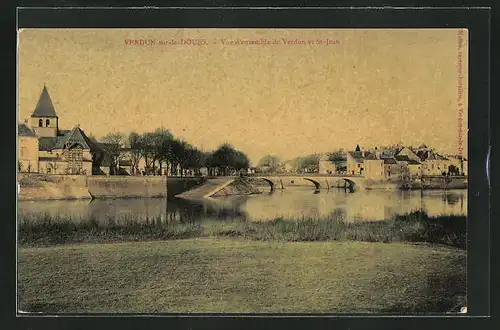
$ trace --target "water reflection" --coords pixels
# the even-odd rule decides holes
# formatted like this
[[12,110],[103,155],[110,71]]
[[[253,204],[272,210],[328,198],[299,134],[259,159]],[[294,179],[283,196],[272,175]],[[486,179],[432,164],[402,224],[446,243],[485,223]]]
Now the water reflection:
[[136,218],[157,217],[166,221],[199,221],[208,218],[222,220],[237,219],[255,221],[273,219],[278,217],[291,218],[336,216],[349,221],[363,221],[386,220],[397,214],[402,214],[417,210],[426,211],[430,216],[447,215],[467,215],[467,190],[443,191],[438,190],[420,191],[361,191],[353,193],[340,189],[324,190],[317,192],[307,188],[293,188],[258,195],[244,196],[235,196],[211,200],[198,201],[179,199],[118,199],[83,201],[24,201],[19,203],[19,214],[34,213],[47,213],[53,215],[70,216],[76,220],[93,215],[101,219],[112,217],[117,218],[130,216]]

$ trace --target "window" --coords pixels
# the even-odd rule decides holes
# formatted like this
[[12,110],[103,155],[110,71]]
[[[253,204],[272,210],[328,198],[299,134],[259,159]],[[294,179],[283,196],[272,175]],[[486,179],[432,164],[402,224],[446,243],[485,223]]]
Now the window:
[[41,119],[39,119],[39,127],[43,127],[43,120]]
[[360,168],[360,164],[357,164],[358,168]]
[[49,127],[50,123],[50,121],[48,118],[46,121],[46,127]]

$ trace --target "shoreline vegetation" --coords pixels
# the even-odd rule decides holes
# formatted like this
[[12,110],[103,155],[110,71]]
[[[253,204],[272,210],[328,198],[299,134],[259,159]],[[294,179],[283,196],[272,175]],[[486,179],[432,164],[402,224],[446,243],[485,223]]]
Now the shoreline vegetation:
[[228,238],[275,242],[307,242],[348,241],[394,243],[422,243],[444,245],[461,249],[466,249],[466,216],[449,216],[429,217],[426,213],[419,211],[407,214],[398,215],[387,221],[346,222],[340,217],[333,215],[329,217],[293,219],[277,218],[272,220],[255,222],[239,220],[227,221],[204,220],[197,222],[182,222],[165,220],[160,217],[144,218],[129,216],[99,219],[95,216],[75,218],[45,214],[27,214],[19,216],[18,231],[18,244],[22,247],[38,247],[82,243],[107,243],[116,242],[172,240],[208,237]]

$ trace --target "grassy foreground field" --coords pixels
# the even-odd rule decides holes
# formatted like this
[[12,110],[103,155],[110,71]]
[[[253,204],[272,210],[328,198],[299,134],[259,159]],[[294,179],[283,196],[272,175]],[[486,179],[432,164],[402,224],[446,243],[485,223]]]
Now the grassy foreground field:
[[72,244],[39,248],[19,248],[18,277],[19,309],[23,311],[56,313],[61,312],[228,312],[256,313],[265,312],[402,312],[445,312],[458,305],[465,304],[466,251],[451,247],[394,243],[375,243],[348,241],[310,242],[271,242],[220,237],[207,237],[178,240],[100,244]]

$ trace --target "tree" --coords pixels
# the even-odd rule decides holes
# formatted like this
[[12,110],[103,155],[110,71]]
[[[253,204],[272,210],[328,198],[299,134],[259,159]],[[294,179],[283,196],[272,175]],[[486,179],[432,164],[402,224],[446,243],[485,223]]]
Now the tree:
[[234,149],[228,143],[224,143],[216,150],[214,152],[212,156],[212,165],[221,169],[222,174],[227,176],[229,172],[230,165],[234,163],[233,159],[234,153]]
[[457,166],[453,165],[450,165],[448,168],[448,173],[452,175],[456,175],[454,176],[460,175],[460,170]]
[[107,154],[111,157],[112,161],[111,167],[114,169],[114,174],[118,173],[119,164],[121,156],[121,152],[124,146],[125,141],[125,137],[122,133],[114,132],[115,133],[110,133],[104,136],[103,140],[104,144],[104,148]]
[[152,156],[153,160],[152,162],[153,172],[157,173],[156,172],[156,163],[160,164],[159,165],[159,169],[160,175],[162,171],[163,162],[166,162],[168,171],[168,165],[172,160],[173,157],[172,152],[172,143],[175,139],[172,133],[167,129],[161,127],[153,132],[151,136],[152,148],[153,151]]
[[294,159],[294,165],[298,172],[305,172],[309,173],[316,172],[319,170],[319,163],[320,155],[318,154],[311,154],[313,155],[309,155],[302,157],[298,157]]
[[259,160],[258,165],[259,168],[267,168],[272,172],[274,172],[279,168],[280,164],[280,159],[276,156],[270,155],[266,155]]
[[215,158],[213,152],[204,152],[203,155],[204,160],[204,164],[207,168],[208,175],[211,176],[215,176],[215,169],[216,167],[215,162]]
[[142,152],[142,155],[145,161],[145,174],[148,175],[150,174],[153,168],[153,164],[155,160],[155,155],[156,151],[154,146],[155,140],[154,133],[150,132],[146,132],[148,133],[144,133],[141,137],[141,141],[142,143],[140,144]]
[[232,164],[235,169],[238,170],[248,169],[250,164],[250,162],[248,158],[243,152],[235,150],[235,159],[234,164]]
[[181,167],[184,162],[185,164],[187,143],[185,141],[181,140],[173,139],[171,142],[171,165],[172,169],[171,170],[173,175],[182,175],[182,168],[180,170],[180,174],[179,171],[179,167]]
[[142,136],[135,132],[131,132],[128,136],[127,142],[129,147],[130,147],[130,156],[132,165],[131,166],[131,173],[132,175],[136,174],[139,170],[138,168],[138,164],[143,155],[144,148],[143,147],[143,141]]
[[234,170],[240,170],[246,168],[248,168],[250,163],[247,156],[242,152],[235,149],[228,143],[224,143],[216,150],[210,155],[207,161],[210,167],[220,169],[221,174],[228,176]]
[[345,162],[347,158],[346,154],[343,149],[336,149],[331,152],[327,153],[328,160],[335,164],[336,169],[337,169]]

